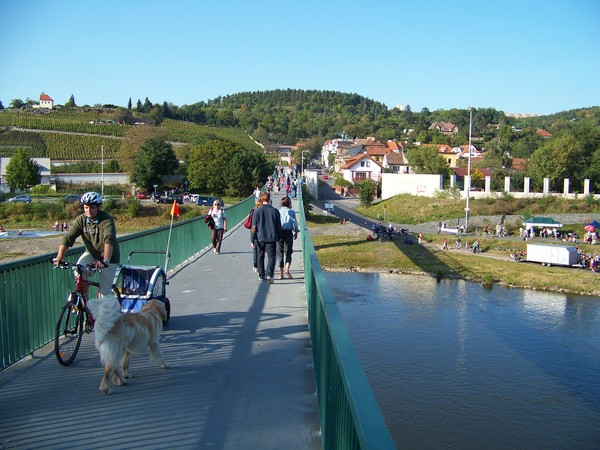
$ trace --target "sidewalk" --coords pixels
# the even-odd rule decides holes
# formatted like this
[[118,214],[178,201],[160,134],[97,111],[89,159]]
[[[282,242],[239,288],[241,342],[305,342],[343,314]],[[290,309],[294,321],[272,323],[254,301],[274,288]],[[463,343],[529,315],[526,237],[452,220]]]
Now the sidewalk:
[[[132,358],[131,377],[125,387],[113,387],[113,394],[106,396],[98,390],[102,372],[99,356],[93,345],[93,335],[86,335],[76,361],[70,367],[62,367],[56,361],[50,345],[32,358],[0,373],[0,448],[119,448],[302,449],[321,449],[315,378],[308,327],[300,242],[296,240],[291,272],[295,279],[278,280],[272,285],[259,281],[256,273],[252,271],[252,257],[248,230],[241,226],[225,237],[220,256],[210,250],[188,265],[172,271],[167,292],[171,302],[172,317],[161,338],[162,351],[169,370],[159,369],[145,354]],[[280,197],[274,197],[273,204],[278,206]]]

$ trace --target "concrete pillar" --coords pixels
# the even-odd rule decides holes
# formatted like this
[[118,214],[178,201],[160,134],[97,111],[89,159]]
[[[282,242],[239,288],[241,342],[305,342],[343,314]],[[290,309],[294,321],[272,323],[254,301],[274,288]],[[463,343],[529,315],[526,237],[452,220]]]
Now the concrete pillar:
[[565,194],[569,194],[570,184],[570,179],[566,178],[565,177],[564,182],[563,193]]
[[510,193],[510,178],[511,177],[507,176],[505,178],[504,188],[504,192],[509,193]]
[[529,194],[530,192],[530,177],[524,177],[524,192],[525,194]]
[[465,175],[464,180],[464,192],[465,196],[470,196],[471,184],[471,176],[469,176]]
[[544,178],[543,181],[543,193],[545,194],[549,194],[550,192],[550,179],[548,178]]
[[585,179],[584,182],[584,195],[586,196],[590,194],[590,179]]
[[453,188],[456,186],[456,175],[454,174],[450,176],[450,187]]
[[491,191],[491,176],[486,176],[485,179],[485,191],[486,193],[490,193]]

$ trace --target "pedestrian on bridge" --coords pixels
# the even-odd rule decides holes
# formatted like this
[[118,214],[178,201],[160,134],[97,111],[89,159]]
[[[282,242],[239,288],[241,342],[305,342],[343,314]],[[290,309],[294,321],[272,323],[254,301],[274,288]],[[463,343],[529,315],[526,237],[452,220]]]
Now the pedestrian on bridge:
[[[280,215],[282,230],[282,237],[278,242],[277,247],[277,251],[279,262],[280,274],[279,279],[283,279],[285,274],[289,279],[293,278],[290,272],[290,268],[293,250],[293,241],[297,238],[299,230],[298,223],[294,210],[291,209],[292,203],[290,198],[286,196],[280,200],[281,207],[279,211]],[[284,270],[284,262],[285,264],[285,273]]]
[[[252,232],[256,233],[258,249],[257,256],[257,268],[260,280],[266,280],[269,284],[273,284],[275,265],[277,241],[281,239],[282,233],[279,210],[270,205],[270,196],[269,192],[264,192],[261,196],[262,206],[256,209],[253,216],[252,225]],[[265,254],[268,258],[268,265],[265,272]]]

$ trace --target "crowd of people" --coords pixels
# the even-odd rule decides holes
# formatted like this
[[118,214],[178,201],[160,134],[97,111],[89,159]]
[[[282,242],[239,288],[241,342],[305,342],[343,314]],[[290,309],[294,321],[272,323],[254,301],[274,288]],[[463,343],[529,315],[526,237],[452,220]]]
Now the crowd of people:
[[[252,268],[258,275],[259,280],[265,281],[269,284],[273,284],[277,265],[279,279],[293,278],[290,270],[293,250],[293,242],[297,239],[299,231],[298,221],[295,212],[292,208],[292,202],[291,198],[296,196],[297,183],[297,175],[294,170],[286,175],[280,166],[276,172],[276,176],[268,176],[263,192],[258,185],[254,191],[255,203],[245,224],[250,230],[250,245],[253,249],[252,256]],[[223,235],[227,229],[227,222],[224,210],[217,201],[207,215],[207,220],[210,216],[211,236],[214,254],[220,254]],[[281,193],[282,189],[286,189],[280,201],[278,207],[274,207],[271,195]]]

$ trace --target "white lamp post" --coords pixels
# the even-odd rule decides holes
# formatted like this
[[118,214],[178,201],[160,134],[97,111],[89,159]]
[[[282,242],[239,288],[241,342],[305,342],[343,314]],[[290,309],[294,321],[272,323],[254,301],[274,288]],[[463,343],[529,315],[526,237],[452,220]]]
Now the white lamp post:
[[306,152],[310,152],[307,150],[303,150],[302,153],[302,160],[301,171],[303,175],[304,169],[304,153]]
[[471,157],[472,135],[472,110],[473,109],[469,108],[469,127],[468,162],[467,180],[465,180],[465,184],[466,192],[466,206],[465,211],[466,215],[465,220],[465,232],[468,232],[469,221],[470,215],[470,202],[471,180]]

